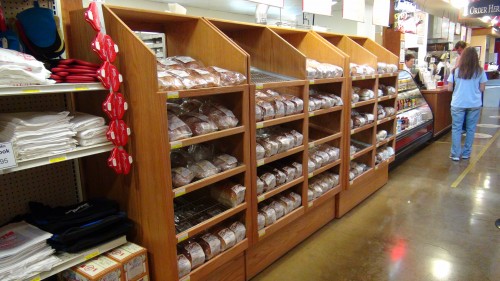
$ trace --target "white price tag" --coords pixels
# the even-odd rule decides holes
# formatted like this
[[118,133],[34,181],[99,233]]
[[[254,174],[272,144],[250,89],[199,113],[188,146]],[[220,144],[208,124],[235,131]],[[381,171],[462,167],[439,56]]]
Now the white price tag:
[[14,156],[14,152],[12,147],[12,143],[8,142],[6,143],[0,143],[0,170],[10,168],[17,167],[17,163],[15,158]]

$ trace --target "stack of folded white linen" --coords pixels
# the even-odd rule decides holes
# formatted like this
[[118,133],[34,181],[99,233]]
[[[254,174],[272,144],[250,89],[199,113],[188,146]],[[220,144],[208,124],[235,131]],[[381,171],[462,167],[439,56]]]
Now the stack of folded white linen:
[[38,274],[42,272],[51,270],[56,265],[62,261],[54,255],[55,250],[47,244],[47,239],[51,238],[52,234],[39,229],[36,227],[25,222],[18,223],[12,223],[0,228],[0,280],[4,281],[19,280],[23,280],[27,278]]
[[77,133],[71,128],[69,112],[64,111],[62,112],[29,112],[7,113],[0,114],[0,142],[11,142],[17,159],[22,160],[30,159],[64,153],[72,150],[76,148],[76,140],[73,138]]
[[73,119],[70,121],[72,128],[76,133],[75,139],[77,140],[79,146],[89,146],[98,144],[108,142],[106,135],[108,128],[105,124],[104,118],[84,113],[76,113]]
[[36,60],[33,56],[12,50],[0,48],[0,87],[9,86],[47,85],[54,84],[54,80],[49,79],[51,72],[45,68],[43,63]]

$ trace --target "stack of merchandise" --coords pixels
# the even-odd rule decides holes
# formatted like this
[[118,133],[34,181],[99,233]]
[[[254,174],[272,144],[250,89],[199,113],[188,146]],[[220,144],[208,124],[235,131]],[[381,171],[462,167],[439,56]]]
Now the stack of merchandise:
[[28,112],[8,113],[0,114],[0,142],[12,142],[17,159],[23,160],[63,153],[72,150],[76,148],[76,140],[72,138],[77,134],[71,128],[69,112],[64,111],[59,113],[53,112]]
[[54,81],[49,79],[50,73],[44,66],[42,62],[38,61],[32,56],[19,52],[11,50],[0,48],[0,86],[18,86],[41,85],[45,85],[54,84]]
[[6,281],[15,280],[24,280],[41,272],[51,270],[56,264],[60,262],[60,259],[53,255],[54,251],[46,242],[53,234],[41,230],[25,222],[19,222],[6,225],[0,229],[0,280]]
[[71,206],[53,208],[36,202],[30,202],[30,207],[31,213],[27,215],[26,220],[41,229],[53,233],[53,236],[47,242],[57,250],[72,253],[79,252],[120,237],[128,233],[132,226],[131,222],[127,217],[125,213],[119,211],[118,204],[114,201],[103,199],[94,199]]
[[79,146],[89,146],[98,144],[108,142],[106,135],[108,128],[105,124],[104,118],[84,113],[76,113],[73,119],[70,119],[71,129],[76,132],[75,138]]
[[81,83],[98,82],[97,73],[100,66],[92,63],[81,60],[75,59],[65,59],[63,60],[59,60],[51,69],[52,75],[50,75],[50,78],[55,80],[58,83]]

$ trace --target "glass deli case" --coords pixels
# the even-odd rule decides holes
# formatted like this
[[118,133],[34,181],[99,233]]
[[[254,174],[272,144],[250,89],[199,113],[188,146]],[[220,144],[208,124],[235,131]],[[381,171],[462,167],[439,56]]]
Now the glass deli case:
[[400,161],[413,152],[422,145],[431,139],[433,134],[433,115],[431,109],[418,88],[410,73],[406,71],[400,71],[398,77],[397,118],[396,133],[396,162]]

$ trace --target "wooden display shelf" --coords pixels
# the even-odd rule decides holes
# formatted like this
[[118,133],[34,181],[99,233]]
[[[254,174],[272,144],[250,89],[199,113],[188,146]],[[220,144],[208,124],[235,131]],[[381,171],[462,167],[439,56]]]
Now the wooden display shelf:
[[199,280],[197,281],[207,280],[208,273],[212,272],[226,264],[230,263],[232,259],[236,258],[236,257],[242,253],[247,249],[249,244],[247,238],[229,249],[218,255],[210,260],[205,262],[204,264],[192,271],[187,275],[179,279],[179,281],[192,281]]
[[288,116],[262,121],[256,123],[256,129],[259,129],[273,126],[286,123],[303,119],[305,116],[304,112],[299,114],[296,114]]
[[294,180],[288,183],[282,185],[272,190],[258,196],[257,198],[257,202],[259,203],[268,199],[286,190],[303,182],[304,181],[304,177],[302,175],[301,177]]
[[351,129],[351,135],[354,134],[358,133],[360,132],[374,127],[376,123],[374,121],[373,123],[365,125],[361,127],[353,129]]
[[241,85],[237,86],[216,87],[196,89],[183,90],[175,91],[159,91],[158,94],[166,96],[167,99],[191,98],[197,97],[210,96],[218,94],[221,94],[244,91],[249,86],[245,85]]
[[245,165],[240,165],[240,166],[217,174],[207,178],[196,181],[184,186],[177,188],[173,190],[174,195],[172,196],[175,198],[197,190],[215,183],[245,172],[248,167]]
[[376,146],[376,148],[378,148],[382,146],[387,144],[392,141],[395,140],[396,136],[394,135],[391,136],[382,141],[377,143]]
[[368,147],[363,149],[360,151],[359,151],[350,157],[351,162],[352,161],[366,154],[367,153],[372,151],[372,150],[376,147],[372,145]]
[[308,146],[309,148],[313,148],[320,145],[340,138],[341,136],[342,138],[342,133],[339,132],[339,133],[334,134],[327,137],[316,140],[310,140]]
[[[391,73],[379,74],[379,78],[385,78],[394,77],[398,77],[398,72],[393,72],[395,73]],[[397,65],[400,63],[396,64]]]
[[259,241],[261,241],[266,238],[277,232],[284,227],[292,223],[297,219],[302,216],[305,212],[305,208],[301,206],[290,213],[279,219],[274,223],[273,224],[262,229],[258,231],[258,237]]
[[374,99],[369,99],[371,100],[357,102],[355,103],[351,103],[351,108],[355,108],[367,105],[373,104],[377,101],[374,97]]
[[311,117],[317,116],[330,113],[339,111],[343,109],[343,105],[341,106],[336,106],[331,108],[316,110],[308,113],[308,116]]
[[288,87],[303,86],[306,84],[308,84],[306,80],[295,80],[291,81],[274,82],[262,83],[253,83],[255,86],[256,90],[271,89]]
[[346,78],[344,77],[338,77],[336,78],[327,78],[315,79],[309,80],[309,85],[326,84],[334,83],[338,83],[345,82]]
[[360,75],[352,76],[352,81],[368,80],[372,80],[377,78],[378,76],[378,74],[374,74],[372,75]]
[[398,95],[396,93],[395,95],[391,95],[383,96],[378,98],[378,102],[380,102],[388,100],[397,98]]
[[176,141],[170,142],[170,149],[177,149],[188,146],[201,143],[210,141],[238,134],[244,133],[245,129],[242,125],[237,127],[228,129],[214,132],[202,135],[184,139]]
[[341,164],[342,160],[340,159],[338,160],[336,160],[336,161],[326,165],[310,173],[308,173],[308,177],[309,179],[314,177],[327,171]]
[[193,227],[176,235],[177,242],[180,243],[199,234],[208,229],[241,212],[247,209],[247,203],[243,203],[233,208],[231,208],[201,223],[200,223]]
[[342,191],[342,188],[340,184],[329,190],[321,196],[313,200],[308,202],[306,212],[310,212],[311,210],[312,209],[317,207],[331,200],[338,194]]
[[388,117],[378,120],[377,121],[377,125],[381,125],[382,124],[396,119],[396,115]]
[[387,166],[395,160],[395,156],[391,156],[391,157],[385,160],[378,164],[376,164],[374,169],[377,170],[378,170],[386,166]]
[[[332,130],[323,126],[318,125],[311,123],[309,123],[309,127],[313,129],[323,133],[327,135],[336,135],[340,132]],[[342,134],[341,131],[340,133]]]
[[274,155],[263,159],[257,160],[257,167],[264,166],[262,165],[268,164],[275,161],[289,156],[300,152],[304,150],[304,145],[298,147],[296,147],[289,150],[285,152]]
[[398,66],[399,62],[399,57],[394,54],[380,45],[370,38],[357,36],[350,36],[350,38],[374,55],[377,57],[377,61],[382,63],[393,64],[397,66]]
[[357,176],[357,177],[350,181],[349,180],[349,185],[352,186],[359,183],[360,182],[366,180],[370,175],[374,169],[375,168],[371,167],[366,171],[362,173],[363,174]]

